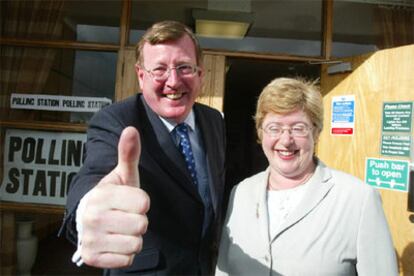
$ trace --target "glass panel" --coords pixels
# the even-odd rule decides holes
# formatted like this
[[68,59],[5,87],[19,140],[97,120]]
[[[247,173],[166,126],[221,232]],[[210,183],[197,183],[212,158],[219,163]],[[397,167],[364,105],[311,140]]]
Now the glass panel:
[[55,1],[37,0],[31,1],[1,1],[1,15],[2,19],[1,30],[1,36],[24,39],[53,40],[68,40],[111,43],[118,43],[119,39],[119,29],[122,1],[89,1],[59,0]]
[[1,81],[0,114],[2,119],[14,119],[48,121],[79,122],[87,122],[93,113],[89,112],[50,111],[11,109],[10,97],[12,93],[43,95],[94,97],[106,97],[113,101],[115,88],[116,66],[117,52],[88,51],[46,48],[38,48],[1,46],[0,51],[1,65]]
[[[130,44],[135,44],[150,25],[155,22],[163,20],[176,20],[182,22],[197,31],[202,47],[204,48],[246,52],[287,54],[309,56],[320,56],[321,52],[322,1],[286,0],[271,1],[253,0],[227,1],[202,0],[194,1],[157,1],[157,6],[150,1],[142,0],[132,1]],[[220,33],[214,34],[210,32],[202,34],[199,26],[196,22],[203,21],[218,21],[222,24],[226,21],[236,21],[240,23],[246,23],[248,27],[246,35],[236,38],[232,35],[227,35],[222,32],[226,28],[222,25],[217,26]]]
[[[340,57],[353,56],[378,50],[400,46],[414,43],[414,2],[401,0],[365,1],[365,3],[357,2],[354,0],[340,0],[334,1],[333,36],[332,57]],[[393,5],[385,5],[388,3]]]

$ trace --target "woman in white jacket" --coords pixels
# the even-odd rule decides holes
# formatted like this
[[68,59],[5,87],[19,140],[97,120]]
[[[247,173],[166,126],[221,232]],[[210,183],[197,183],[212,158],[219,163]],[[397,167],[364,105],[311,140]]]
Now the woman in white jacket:
[[255,119],[259,141],[270,165],[266,170],[246,179],[233,188],[222,234],[216,275],[373,275],[393,276],[398,274],[395,253],[378,192],[351,175],[329,168],[314,156],[314,146],[322,129],[323,117],[323,107],[322,98],[318,88],[313,84],[300,79],[278,78],[266,86],[259,97]]

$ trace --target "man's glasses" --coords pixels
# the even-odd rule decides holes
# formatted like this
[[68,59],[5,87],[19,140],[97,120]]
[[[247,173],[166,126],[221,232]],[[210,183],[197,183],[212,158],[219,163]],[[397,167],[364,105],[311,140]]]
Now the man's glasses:
[[283,133],[284,131],[288,131],[291,136],[295,137],[306,137],[312,129],[312,127],[302,123],[298,123],[291,126],[284,126],[277,124],[272,123],[263,128],[264,132],[271,137],[276,138],[280,137]]
[[184,64],[174,67],[158,66],[152,69],[147,69],[143,68],[144,70],[148,72],[153,79],[157,81],[163,81],[167,80],[171,73],[171,70],[175,70],[180,77],[184,78],[193,77],[200,69],[198,66],[190,64]]

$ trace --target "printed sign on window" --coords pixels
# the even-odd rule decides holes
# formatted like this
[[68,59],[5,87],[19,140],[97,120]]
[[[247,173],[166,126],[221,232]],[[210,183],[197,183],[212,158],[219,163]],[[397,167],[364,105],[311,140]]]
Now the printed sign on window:
[[22,94],[12,93],[10,100],[10,107],[13,109],[42,110],[53,111],[80,112],[96,112],[106,106],[111,104],[112,100],[107,98],[91,97],[63,96],[53,95],[48,95]]
[[5,134],[3,180],[0,192],[0,199],[6,201],[49,204],[64,205],[66,201],[66,197],[70,182],[82,165],[83,155],[83,150],[86,139],[86,134],[76,133],[51,132],[11,129],[7,129]]

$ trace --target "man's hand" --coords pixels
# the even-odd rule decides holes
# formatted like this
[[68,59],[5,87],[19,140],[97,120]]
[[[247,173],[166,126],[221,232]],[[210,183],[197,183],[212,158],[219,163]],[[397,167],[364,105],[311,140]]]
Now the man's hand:
[[109,174],[104,177],[90,193],[82,219],[83,230],[81,239],[82,245],[81,255],[84,262],[89,265],[104,268],[111,268],[127,266],[131,264],[136,253],[141,251],[143,242],[142,236],[146,231],[148,223],[146,215],[150,205],[150,200],[147,194],[140,188],[138,166],[141,148],[139,135],[136,129],[132,127],[128,127],[123,130],[118,145],[118,165]]

